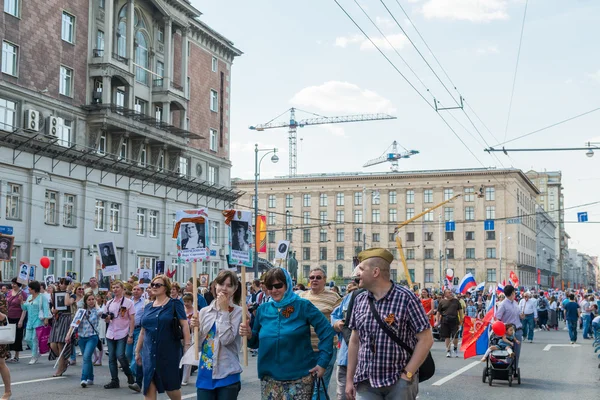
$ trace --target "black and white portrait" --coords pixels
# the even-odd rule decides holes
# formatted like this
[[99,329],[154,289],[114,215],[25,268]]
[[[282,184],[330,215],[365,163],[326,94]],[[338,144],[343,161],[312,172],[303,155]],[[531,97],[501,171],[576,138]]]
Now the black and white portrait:
[[207,247],[206,246],[205,224],[201,223],[193,223],[190,222],[181,224],[181,248],[185,250]]
[[244,221],[237,221],[235,220],[231,222],[232,248],[232,250],[246,252],[250,251],[250,246],[249,229],[248,222]]
[[117,262],[113,245],[112,243],[102,243],[98,246],[100,246],[100,254],[102,262],[105,266],[117,265]]
[[54,308],[59,311],[63,311],[67,309],[67,307],[65,304],[65,299],[68,293],[64,292],[55,292],[54,295]]
[[55,276],[53,275],[47,275],[45,278],[45,282],[47,287],[55,283]]
[[0,260],[4,260],[9,261],[11,260],[13,245],[14,241],[14,237],[10,236],[0,236]]

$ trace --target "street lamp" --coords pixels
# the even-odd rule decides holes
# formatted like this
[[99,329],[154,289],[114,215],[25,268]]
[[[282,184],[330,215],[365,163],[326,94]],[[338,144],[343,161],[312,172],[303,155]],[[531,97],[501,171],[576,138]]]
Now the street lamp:
[[[277,153],[278,149],[277,148],[269,149],[259,149],[257,144],[255,144],[255,183],[254,206],[254,218],[255,234],[255,238],[258,237],[256,230],[258,227],[258,182],[260,174],[260,166],[263,160],[268,154],[273,153],[271,158],[271,162],[276,163],[280,160],[276,153]],[[254,273],[255,279],[258,279],[258,250],[257,243],[254,243]],[[258,157],[259,152],[266,152],[259,160]]]

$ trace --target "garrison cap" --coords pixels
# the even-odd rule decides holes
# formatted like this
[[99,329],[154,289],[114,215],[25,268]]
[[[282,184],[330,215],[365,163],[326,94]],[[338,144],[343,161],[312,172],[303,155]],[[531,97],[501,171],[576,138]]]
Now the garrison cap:
[[391,264],[394,258],[394,257],[388,250],[381,248],[371,248],[363,251],[358,254],[358,259],[360,263],[368,259],[373,258],[381,258],[385,260]]

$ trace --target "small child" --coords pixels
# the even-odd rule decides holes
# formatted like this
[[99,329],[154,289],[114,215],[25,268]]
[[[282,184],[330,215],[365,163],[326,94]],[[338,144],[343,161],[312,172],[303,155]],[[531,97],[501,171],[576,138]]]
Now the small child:
[[514,324],[505,324],[506,331],[504,336],[499,339],[497,345],[493,345],[488,348],[481,361],[484,362],[492,351],[497,350],[506,350],[510,356],[513,354],[513,349],[514,343],[521,344],[514,336],[516,328]]

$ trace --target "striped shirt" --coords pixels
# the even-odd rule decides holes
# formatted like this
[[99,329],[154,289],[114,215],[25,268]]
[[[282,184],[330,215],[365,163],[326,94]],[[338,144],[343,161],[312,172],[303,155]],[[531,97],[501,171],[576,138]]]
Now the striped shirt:
[[[374,298],[372,293],[366,291],[356,296],[348,328],[358,332],[359,338],[359,347],[357,368],[354,377],[354,383],[357,384],[363,381],[369,381],[372,388],[388,387],[394,385],[400,377],[403,370],[410,360],[411,355],[404,350],[383,331],[370,311],[369,298]],[[419,299],[408,289],[396,284],[392,284],[391,288],[383,298],[373,303],[381,318],[407,346],[414,349],[417,342],[416,334],[431,328],[423,307]]]
[[[325,289],[324,291],[317,295],[313,294],[312,290],[305,291],[299,294],[300,297],[308,300],[318,309],[323,313],[327,320],[330,321],[330,316],[334,309],[342,302],[342,298],[336,293],[330,290]],[[311,343],[314,351],[319,351],[318,347],[319,339],[313,327],[311,325]],[[337,334],[334,337],[334,346],[337,346]]]

